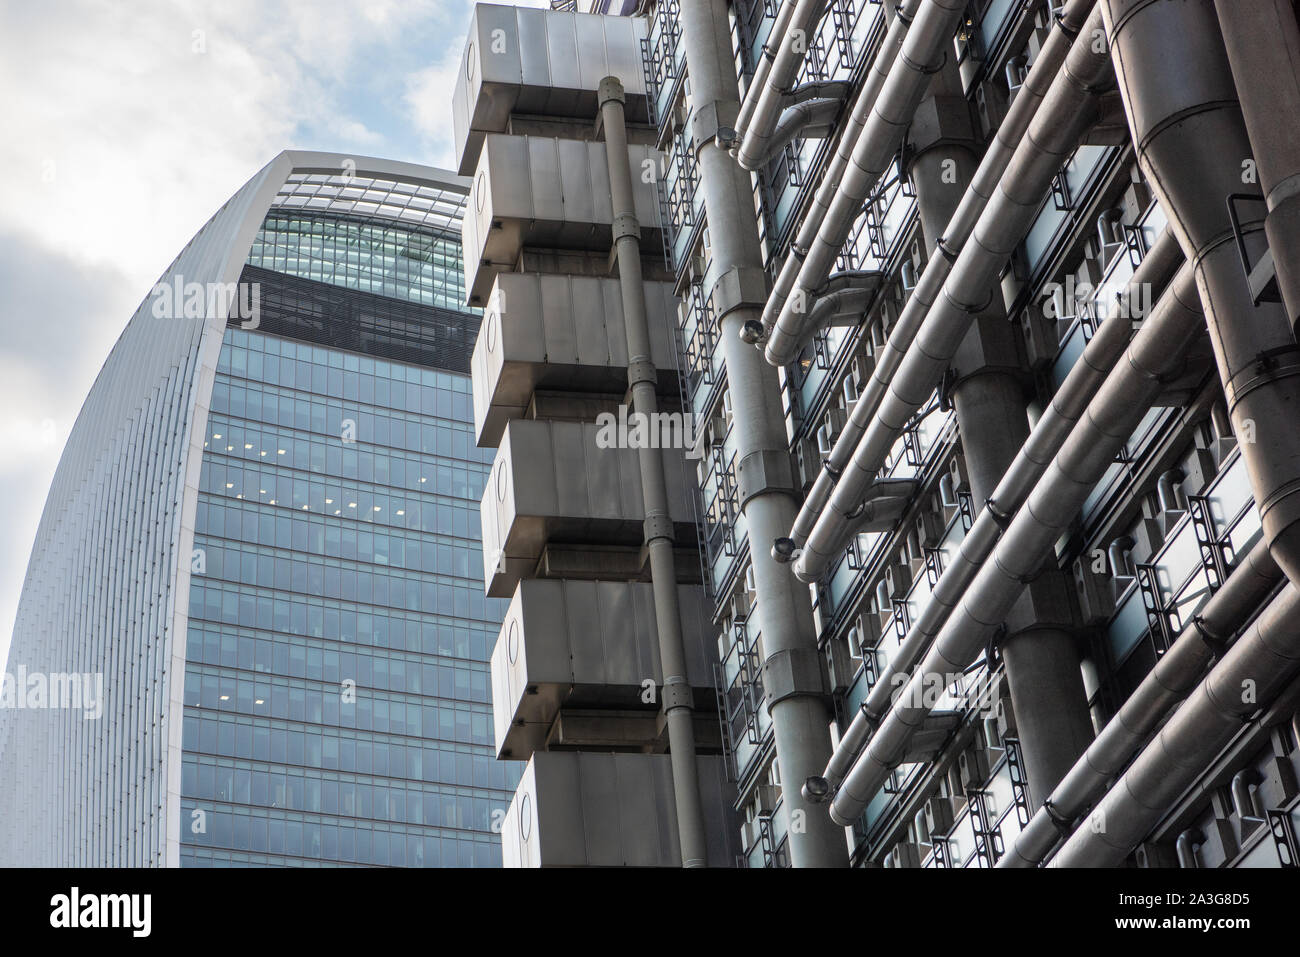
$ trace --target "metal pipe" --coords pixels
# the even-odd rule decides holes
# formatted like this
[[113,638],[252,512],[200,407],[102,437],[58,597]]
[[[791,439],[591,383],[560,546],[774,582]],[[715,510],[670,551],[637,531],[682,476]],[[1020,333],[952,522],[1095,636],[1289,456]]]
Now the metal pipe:
[[[827,510],[818,517],[794,563],[795,574],[804,581],[815,581],[845,545],[845,517],[872,481],[909,420],[932,393],[970,325],[973,314],[982,310],[1006,261],[1027,232],[1056,173],[1090,124],[1103,84],[1111,73],[1105,44],[1096,42],[1102,24],[1095,9],[1068,53],[1060,74],[1053,82],[972,232],[973,240],[961,250],[942,288],[886,389],[866,431],[834,487]],[[912,298],[923,291],[919,285]]]
[[1277,284],[1293,327],[1300,318],[1300,137],[1291,119],[1300,115],[1300,30],[1292,0],[1253,0],[1248,10],[1238,1],[1216,0],[1217,17],[1258,167],[1258,176],[1267,206],[1266,231],[1276,273]]
[[[1246,203],[1235,217],[1228,208],[1251,168],[1250,144],[1213,0],[1106,0],[1101,5],[1114,52],[1115,66],[1139,161],[1187,254],[1196,261],[1198,282],[1229,411],[1239,442],[1270,550],[1291,581],[1300,581],[1300,432],[1293,427],[1300,404],[1300,353],[1288,311],[1278,303],[1254,302],[1238,249],[1256,260],[1266,246],[1264,216],[1259,204]],[[1288,158],[1268,156],[1269,176],[1280,175],[1297,159],[1293,151]],[[1226,13],[1234,37],[1254,34],[1236,21],[1245,16],[1238,7]],[[1275,136],[1263,134],[1262,123],[1256,125],[1263,145],[1283,149]],[[1264,97],[1253,83],[1246,83],[1256,111]],[[1269,101],[1267,122],[1277,124],[1276,106]],[[1264,68],[1253,61],[1242,72]]]
[[1157,496],[1161,510],[1165,512],[1178,511],[1183,509],[1183,503],[1180,497],[1180,491],[1181,483],[1186,479],[1186,475],[1181,468],[1175,468],[1162,473],[1158,480],[1157,487]]
[[813,298],[826,280],[867,197],[890,165],[932,76],[942,64],[940,57],[948,57],[957,22],[966,6],[965,0],[924,0],[903,40],[903,44],[872,107],[871,114],[855,144],[849,162],[845,165],[839,186],[817,234],[804,255],[796,279],[772,326],[773,335],[800,339]]
[[[696,759],[691,688],[688,680],[677,587],[673,525],[670,515],[662,449],[642,446],[638,453],[645,516],[644,533],[649,560],[663,681],[663,707],[668,730],[680,851],[683,867],[702,867],[707,865],[707,843]],[[658,411],[657,380],[646,312],[640,250],[640,226],[636,217],[625,120],[625,92],[619,77],[611,76],[601,79],[598,89],[599,108],[603,125],[613,213],[613,231],[628,349],[628,380],[635,412],[652,422]]]
[[[925,652],[995,546],[1003,525],[1021,506],[1086,409],[1094,395],[1119,360],[1132,334],[1132,324],[1122,318],[1132,314],[1125,306],[1114,320],[1102,323],[1065,379],[991,496],[993,507],[982,509],[932,591],[930,600],[910,629],[841,738],[822,776],[831,790],[837,786],[889,706],[895,675],[908,672]],[[1124,294],[1126,303],[1143,301],[1143,288],[1149,285],[1158,291],[1169,280],[1181,260],[1181,250],[1172,235],[1164,229],[1136,270]]]
[[[1239,225],[1225,206],[1240,188],[1243,161],[1249,163],[1248,140],[1212,0],[1105,0],[1102,7],[1115,55],[1116,70],[1140,162],[1185,249],[1193,260],[1232,421],[1239,439],[1271,554],[1293,582],[1300,569],[1300,445],[1289,423],[1297,403],[1298,351],[1286,313],[1267,304],[1256,306],[1236,250],[1260,251],[1262,228],[1257,217]],[[1079,828],[1052,861],[1052,866],[1094,866],[1118,863],[1240,727],[1240,721],[1281,691],[1295,671],[1300,603],[1291,584],[1226,655],[1100,803],[1092,819],[1110,826]],[[1173,61],[1185,66],[1171,77],[1164,66]],[[1253,691],[1243,696],[1243,680]]]
[[1133,564],[1131,560],[1131,551],[1137,544],[1135,539],[1129,535],[1123,535],[1111,541],[1108,547],[1107,552],[1113,577],[1132,577],[1133,571]]
[[1270,706],[1300,673],[1300,591],[1288,584],[1170,718],[1153,741],[1144,749],[1047,865],[1051,867],[1107,867],[1119,865],[1188,787],[1202,774],[1208,761],[1230,743],[1254,714]]
[[[726,0],[681,0],[681,22],[692,95],[692,125],[711,248],[709,279],[731,402],[742,510],[752,542],[768,542],[793,520],[796,502],[779,376],[739,335],[744,323],[758,318],[765,286],[757,224],[753,215],[751,179],[719,145],[709,117],[726,117],[735,112],[737,95]],[[830,755],[829,711],[820,676],[822,667],[813,627],[810,596],[761,548],[750,548],[758,600],[755,611],[763,639],[765,686],[786,813],[793,823],[789,832],[790,858],[795,867],[847,866],[846,835],[800,795],[800,783],[822,766]]]
[[848,163],[873,107],[899,53],[905,36],[923,0],[904,0],[893,18],[841,133],[836,153],[826,170],[786,257],[772,290],[766,299],[758,331],[748,337],[747,341],[760,343],[770,333],[780,309],[792,289],[804,256],[814,241],[836,194]]
[[[980,166],[928,263],[888,340],[886,349],[877,355],[873,373],[843,431],[804,502],[789,535],[794,546],[802,545],[824,508],[837,480],[873,417],[883,395],[951,271],[953,259],[943,253],[945,249],[954,254],[962,249],[1050,86],[1060,70],[1074,38],[1093,7],[1095,0],[1070,0],[1047,39],[1024,84],[982,158]],[[788,257],[768,303],[769,310],[779,295],[782,304],[797,272],[792,271],[785,293],[780,293],[782,282],[793,260]]]
[[1195,293],[1192,265],[1185,264],[1133,339],[1124,358],[1110,374],[1024,504],[998,540],[990,561],[984,563],[916,671],[880,724],[872,740],[847,775],[831,806],[831,818],[845,825],[856,818],[903,757],[908,741],[930,711],[925,685],[937,675],[961,673],[987,645],[1026,586],[1052,554],[1052,548],[1159,393],[1164,381],[1181,372],[1187,347],[1202,328],[1202,314]]
[[1033,817],[997,865],[1001,867],[1026,867],[1039,865],[1060,838],[1061,829],[1068,828],[1104,792],[1108,783],[1146,742],[1172,708],[1185,699],[1213,661],[1229,645],[1238,630],[1283,577],[1262,539],[1242,558],[1234,572],[1188,624]]
[[833,98],[816,98],[791,106],[783,111],[767,145],[767,152],[760,161],[760,166],[764,166],[797,137],[810,138],[821,138],[830,134],[841,108],[841,101]]
[[785,37],[798,0],[782,0],[768,38],[768,42],[763,44],[760,57],[755,67],[755,72],[741,105],[735,126],[736,136],[742,139],[762,92],[766,85],[775,54],[772,43],[773,39]]
[[[881,271],[854,271],[839,272],[830,277],[811,310],[808,319],[808,329],[811,334],[823,328],[836,318],[846,315],[851,311],[860,317],[866,313],[882,287],[886,276]],[[787,361],[794,361],[802,344],[774,335],[768,342],[766,353],[770,360],[774,354],[783,357]],[[751,337],[742,335],[742,340],[749,341]]]
[[769,143],[784,105],[784,98],[792,91],[800,67],[811,44],[812,36],[828,5],[828,0],[795,0],[786,30],[780,35],[774,55],[770,53],[770,44],[764,46],[764,56],[772,55],[771,64],[760,87],[756,85],[747,100],[754,99],[755,105],[746,117],[744,136],[736,155],[737,162],[747,170],[758,170],[772,153]]

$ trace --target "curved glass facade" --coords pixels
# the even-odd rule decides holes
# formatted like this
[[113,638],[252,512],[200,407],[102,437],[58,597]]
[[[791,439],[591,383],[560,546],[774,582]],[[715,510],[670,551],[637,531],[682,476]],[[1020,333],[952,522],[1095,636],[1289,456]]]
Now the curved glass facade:
[[[0,768],[7,783],[0,807],[0,862],[11,864],[331,865],[492,866],[500,864],[499,822],[517,780],[517,766],[494,760],[486,662],[503,610],[470,576],[479,558],[477,505],[488,463],[472,441],[468,357],[479,318],[463,311],[458,229],[464,188],[449,173],[377,160],[358,170],[324,154],[283,154],[246,189],[257,194],[232,227],[218,232],[220,213],[187,249],[225,246],[220,273],[202,277],[175,264],[163,281],[244,282],[261,312],[192,319],[192,376],[170,395],[142,402],[139,434],[131,436],[129,462],[167,464],[156,444],[166,425],[189,442],[173,455],[186,486],[160,484],[145,467],[115,490],[119,499],[168,497],[179,523],[153,526],[146,540],[164,551],[156,602],[185,610],[160,637],[160,621],[133,617],[141,606],[95,563],[80,567],[86,603],[103,614],[84,618],[84,651],[72,658],[41,646],[59,608],[37,605],[47,565],[100,551],[139,555],[133,524],[90,522],[45,544],[46,525],[66,525],[56,480],[32,562],[8,670],[105,674],[104,718],[96,721],[56,710],[0,710]],[[141,329],[156,320],[147,300],[122,337],[144,350]],[[78,425],[60,466],[62,474],[94,438]],[[59,755],[50,773],[35,779],[30,771],[41,752]],[[117,664],[124,648],[139,644],[145,664]],[[86,809],[121,822],[120,832],[98,828]],[[113,621],[129,623],[127,643],[114,640]],[[86,406],[110,385],[103,374]]]

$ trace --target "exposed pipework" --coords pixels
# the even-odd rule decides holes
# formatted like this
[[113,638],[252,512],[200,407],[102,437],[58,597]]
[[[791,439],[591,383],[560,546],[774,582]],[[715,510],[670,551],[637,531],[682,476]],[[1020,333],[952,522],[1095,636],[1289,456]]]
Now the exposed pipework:
[[[831,275],[809,314],[808,327],[811,332],[819,331],[829,325],[842,324],[845,318],[852,317],[855,325],[869,309],[882,287],[885,277],[880,271],[847,271]],[[782,365],[795,359],[801,344],[775,333],[767,342],[766,354],[772,365]],[[772,361],[774,356],[782,361]]]
[[769,35],[769,42],[764,44],[751,81],[741,105],[735,125],[735,136],[742,139],[762,93],[766,87],[768,78],[775,54],[771,41],[785,37],[798,0],[782,0]]
[[[932,590],[930,600],[910,628],[900,647],[896,649],[838,744],[822,776],[826,784],[813,783],[827,792],[836,788],[887,709],[895,686],[894,675],[907,673],[923,655],[997,543],[1003,522],[1018,511],[1123,353],[1132,333],[1132,324],[1119,318],[1102,323],[1065,379],[991,497],[994,507],[982,509]],[[1124,294],[1127,304],[1142,301],[1142,287],[1149,285],[1158,292],[1169,280],[1182,259],[1177,242],[1167,230],[1160,234],[1135,272]],[[1121,317],[1134,314],[1127,305],[1118,310]]]
[[1089,815],[1049,862],[1049,867],[1108,867],[1120,864],[1213,759],[1258,711],[1269,707],[1300,674],[1300,591],[1289,583],[1203,680]]
[[[932,75],[948,55],[957,23],[966,5],[965,0],[925,0],[905,35],[902,45],[843,170],[837,191],[817,234],[805,253],[789,297],[777,305],[774,300],[780,291],[780,284],[769,298],[769,306],[780,309],[773,327],[774,333],[797,340],[801,339],[813,298],[826,280],[863,205],[885,170],[889,168]],[[792,249],[790,256],[800,256]]]
[[1292,0],[1253,0],[1247,14],[1239,0],[1216,0],[1218,19],[1250,139],[1258,165],[1258,174],[1268,211],[1265,226],[1279,290],[1294,328],[1300,317],[1300,143],[1293,120],[1300,115],[1300,78],[1296,71],[1300,60],[1300,30]]
[[983,310],[1002,268],[1029,229],[1051,182],[1093,118],[1099,94],[1110,75],[1110,61],[1104,44],[1097,41],[1102,24],[1095,10],[1067,55],[1062,71],[1050,88],[973,230],[973,240],[961,250],[942,289],[883,395],[866,432],[836,484],[827,509],[817,520],[795,561],[794,572],[802,581],[815,581],[845,545],[846,517],[876,476],[890,450],[915,413],[931,395],[970,326],[973,315]]
[[[1238,435],[1271,555],[1294,583],[1300,564],[1300,446],[1291,426],[1297,407],[1297,348],[1287,313],[1267,304],[1256,304],[1237,251],[1260,253],[1262,228],[1258,217],[1235,225],[1228,207],[1251,165],[1248,140],[1212,0],[1104,0],[1102,7],[1114,51],[1117,76],[1141,166],[1170,216],[1172,226],[1193,261],[1232,422]],[[1279,694],[1296,671],[1300,606],[1293,583],[1279,596],[1201,684],[1099,804],[1092,821],[1109,824],[1078,829],[1052,861],[1052,867],[1118,864],[1240,727],[1240,721]],[[1171,77],[1165,67],[1174,61],[1186,67]],[[1238,8],[1222,12],[1233,18],[1243,15]],[[1243,682],[1249,682],[1253,694],[1242,695]]]
[[[683,867],[704,867],[707,861],[707,843],[697,769],[693,722],[692,691],[688,680],[677,587],[673,525],[670,515],[662,449],[646,445],[639,449],[638,458],[643,494],[645,544],[649,559],[663,681],[663,708],[668,730],[680,851]],[[635,412],[653,422],[658,411],[657,372],[653,362],[640,257],[640,226],[636,217],[625,121],[625,93],[620,79],[612,76],[601,79],[597,93],[604,132],[613,214],[613,230],[628,348],[628,380]]]
[[997,867],[1036,867],[1059,840],[1062,829],[1067,829],[1103,793],[1108,783],[1146,742],[1170,710],[1183,700],[1201,678],[1209,665],[1228,647],[1236,633],[1280,582],[1282,574],[1261,540],[1240,561],[1236,569],[1181,633],[1020,833]]
[[767,146],[767,153],[761,158],[760,166],[764,166],[796,138],[822,138],[830,134],[841,108],[841,99],[823,97],[810,99],[791,106],[782,113]]
[[1122,535],[1111,542],[1107,550],[1111,570],[1113,577],[1132,577],[1132,570],[1131,551],[1137,544],[1135,539],[1129,535]]
[[[1028,75],[982,159],[978,169],[946,229],[937,254],[932,256],[888,339],[887,348],[877,356],[873,374],[805,500],[783,548],[787,556],[804,542],[830,497],[837,477],[845,468],[929,310],[943,288],[957,254],[965,244],[1058,73],[1077,34],[1094,6],[1095,0],[1070,0],[1044,43]],[[823,203],[822,192],[833,194],[839,177],[832,179],[833,167],[818,190],[818,199],[803,224],[794,250],[806,249],[811,243],[829,202],[829,194]],[[770,326],[794,283],[799,260],[794,253],[788,256],[765,309],[764,323]],[[838,160],[845,154],[843,139]],[[881,55],[891,47],[887,39]]]
[[[691,123],[711,246],[708,278],[731,401],[741,507],[752,542],[769,542],[793,520],[796,502],[779,376],[739,335],[746,322],[758,319],[766,285],[757,225],[752,212],[750,178],[718,144],[718,134],[739,111],[726,0],[681,0],[681,24],[691,91]],[[763,548],[750,548],[758,600],[755,611],[763,637],[764,690],[771,719],[786,815],[803,825],[789,830],[790,857],[794,867],[847,866],[848,856],[843,831],[812,808],[800,793],[800,783],[823,766],[830,753],[829,715],[808,590],[796,584]]]
[[[1189,257],[1195,261],[1198,282],[1229,411],[1237,435],[1271,553],[1292,582],[1300,581],[1300,432],[1293,427],[1300,413],[1300,353],[1286,309],[1264,301],[1256,306],[1239,258],[1239,243],[1254,260],[1265,250],[1264,218],[1258,204],[1245,204],[1236,230],[1228,209],[1229,197],[1243,191],[1243,179],[1252,168],[1250,145],[1213,0],[1106,0],[1101,4],[1114,53],[1115,67],[1139,162]],[[1224,11],[1235,35],[1253,32],[1232,21],[1254,18],[1237,5]],[[1264,64],[1253,60],[1242,72],[1250,71],[1252,99],[1258,105],[1262,94],[1254,85]],[[1292,149],[1289,160],[1268,159],[1271,177],[1296,159]],[[1264,145],[1280,148],[1277,139],[1257,127]],[[1269,123],[1277,124],[1276,104],[1269,101]]]
[[764,47],[764,57],[771,57],[771,64],[760,86],[756,83],[745,101],[754,100],[754,108],[746,113],[744,134],[735,159],[747,170],[758,170],[775,151],[769,145],[782,110],[793,90],[798,71],[811,44],[812,36],[828,5],[827,0],[797,0],[784,5],[793,6],[786,29],[780,34],[773,33],[777,45],[774,53],[770,43]]
[[857,533],[885,531],[893,527],[905,512],[918,484],[913,480],[891,480],[879,483],[873,494],[862,503],[860,513],[852,518]]
[[880,724],[877,733],[849,772],[831,806],[831,818],[845,826],[857,818],[892,770],[902,761],[908,743],[931,709],[925,686],[933,677],[963,672],[984,648],[1026,586],[1039,573],[1057,540],[1077,515],[1078,509],[1160,392],[1163,383],[1182,372],[1185,351],[1200,330],[1202,318],[1190,264],[1185,264],[1134,338],[1124,358],[1109,375],[1026,502],[999,538],[991,559],[982,566],[925,657]]
[[[906,0],[899,7],[873,60],[872,65],[844,125],[835,154],[822,178],[811,204],[806,212],[770,295],[766,299],[761,320],[746,333],[746,342],[758,343],[765,339],[775,323],[776,316],[794,284],[803,257],[814,241],[835,195],[860,135],[899,53],[905,36],[923,0]],[[886,6],[886,17],[891,14]]]
[[1186,475],[1181,469],[1175,468],[1163,473],[1158,480],[1157,491],[1158,500],[1162,511],[1167,512],[1181,510],[1182,504],[1179,495],[1179,485],[1186,479]]

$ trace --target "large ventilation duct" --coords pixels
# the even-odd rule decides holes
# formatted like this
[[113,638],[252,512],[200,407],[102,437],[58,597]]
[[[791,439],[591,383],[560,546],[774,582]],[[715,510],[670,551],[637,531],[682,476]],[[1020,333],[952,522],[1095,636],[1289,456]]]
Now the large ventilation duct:
[[[877,356],[873,374],[805,500],[789,536],[795,545],[803,544],[830,496],[837,477],[846,466],[931,306],[941,291],[957,255],[969,237],[1066,58],[1071,45],[1095,4],[1095,0],[1069,0],[1049,35],[994,138],[986,150],[977,171],[944,232],[941,254],[932,256],[888,339],[886,351]],[[832,180],[833,167],[818,190],[817,198],[802,227],[795,248],[806,249],[812,242],[838,182],[838,175]],[[765,312],[764,323],[768,326],[793,285],[799,261],[795,255],[787,257]],[[836,158],[842,172],[845,147],[843,140]],[[880,54],[892,48],[888,39]]]
[[1003,267],[1032,224],[1051,182],[1095,116],[1098,95],[1111,73],[1105,44],[1096,40],[1102,24],[1095,10],[1068,54],[1060,75],[1053,83],[973,230],[972,239],[960,252],[937,300],[929,311],[874,414],[871,424],[849,461],[829,501],[830,508],[819,517],[795,561],[794,572],[802,581],[815,581],[844,547],[847,537],[846,516],[853,512],[913,415],[932,394],[977,313],[983,309]]
[[745,101],[754,100],[754,108],[747,114],[743,140],[737,153],[737,160],[744,169],[758,170],[775,151],[769,145],[788,97],[792,93],[799,69],[811,44],[812,38],[827,7],[827,0],[797,0],[782,5],[794,7],[782,34],[773,33],[773,39],[764,48],[764,57],[772,56],[771,64],[761,85],[755,84]]
[[815,240],[835,196],[860,135],[898,56],[905,36],[923,0],[906,0],[899,7],[879,48],[857,98],[844,124],[836,151],[806,212],[771,293],[767,298],[758,327],[747,330],[746,341],[759,342],[770,332],[777,314],[794,284],[804,254]]
[[1300,673],[1300,591],[1289,583],[1193,692],[1077,830],[1049,862],[1050,867],[1106,867],[1119,865],[1187,788],[1192,785],[1208,764],[1261,709],[1267,709]]
[[[906,34],[903,43],[842,174],[838,190],[812,244],[808,247],[788,299],[781,303],[772,333],[797,340],[802,338],[812,300],[826,280],[865,201],[891,163],[941,57],[949,55],[957,22],[966,5],[965,0],[925,0]],[[790,256],[800,255],[793,249]]]
[[1300,115],[1300,34],[1295,7],[1291,0],[1253,0],[1246,15],[1239,0],[1216,0],[1219,22],[1258,168],[1259,181],[1267,206],[1266,231],[1277,285],[1294,328],[1300,317],[1300,139],[1294,119]]
[[[1265,301],[1256,306],[1242,265],[1240,249],[1254,262],[1266,250],[1262,204],[1244,203],[1235,224],[1229,197],[1241,193],[1251,167],[1250,146],[1213,0],[1107,0],[1102,4],[1125,107],[1140,162],[1187,254],[1196,262],[1197,278],[1233,426],[1238,436],[1270,552],[1292,582],[1300,581],[1300,431],[1294,427],[1300,415],[1300,352],[1285,308]],[[1232,17],[1255,16],[1254,4],[1249,13],[1235,4]]]
[[963,672],[987,645],[1027,585],[1051,556],[1054,544],[1076,516],[1082,503],[1158,396],[1164,383],[1182,372],[1185,352],[1201,328],[1202,318],[1190,264],[1185,264],[1134,338],[1126,354],[1107,379],[1029,497],[998,541],[991,560],[983,565],[925,657],[881,723],[873,739],[847,775],[831,806],[831,818],[846,826],[855,820],[904,756],[911,737],[931,710],[925,689],[936,677]]
[[910,627],[906,637],[877,678],[868,697],[841,738],[824,773],[826,792],[838,786],[875,726],[889,708],[896,675],[908,673],[925,652],[995,546],[1005,520],[1018,511],[1125,350],[1134,328],[1126,317],[1136,315],[1136,303],[1142,301],[1144,287],[1163,288],[1183,259],[1177,242],[1167,230],[1160,234],[1135,272],[1114,318],[1102,323],[1067,376],[991,497],[993,508],[983,508],[931,592],[930,601]]
[[1220,652],[1230,643],[1237,631],[1274,589],[1283,575],[1262,540],[1246,554],[1224,584],[1188,624],[1018,836],[1006,855],[997,862],[999,867],[1032,867],[1043,861],[1061,836],[1060,828],[1069,826],[1104,792],[1108,783],[1149,739],[1169,711],[1188,695]]

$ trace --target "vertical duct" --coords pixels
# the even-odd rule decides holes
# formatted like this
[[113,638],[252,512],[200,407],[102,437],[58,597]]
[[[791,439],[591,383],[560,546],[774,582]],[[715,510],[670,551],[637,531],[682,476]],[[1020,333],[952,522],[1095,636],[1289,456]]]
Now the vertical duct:
[[[769,542],[787,529],[797,509],[778,372],[739,336],[745,322],[758,320],[767,293],[750,179],[718,142],[718,133],[732,129],[739,110],[726,0],[681,0],[680,14],[691,93],[691,127],[712,250],[709,281],[731,400],[737,448],[737,483],[751,543]],[[764,548],[751,546],[750,555],[758,594],[757,613],[764,651],[763,676],[786,812],[792,823],[789,835],[791,861],[795,867],[847,866],[847,844],[843,831],[809,805],[800,792],[801,782],[821,769],[830,755],[829,713],[807,589],[792,579]]]
[[1251,0],[1248,14],[1240,0],[1216,0],[1218,19],[1258,169],[1258,176],[1267,208],[1265,230],[1276,274],[1277,284],[1293,329],[1300,318],[1300,128],[1295,121],[1300,115],[1300,29],[1293,0]]
[[[1230,415],[1242,451],[1270,551],[1292,582],[1300,581],[1300,431],[1293,426],[1300,416],[1300,353],[1286,310],[1277,304],[1253,302],[1238,246],[1254,261],[1265,251],[1264,213],[1260,203],[1243,204],[1236,229],[1229,208],[1230,196],[1244,192],[1253,177],[1254,161],[1213,0],[1105,0],[1102,4],[1125,108],[1139,160],[1186,253],[1196,264],[1197,278]],[[1231,17],[1248,17],[1239,4],[1233,6]]]
[[[692,697],[682,636],[674,551],[674,536],[661,449],[647,444],[638,451],[645,516],[644,524],[645,544],[649,557],[663,679],[663,705],[668,731],[682,867],[704,867],[707,861],[707,847],[694,740]],[[614,239],[628,347],[628,380],[635,413],[653,423],[658,410],[657,386],[658,374],[652,358],[640,257],[640,226],[636,217],[626,131],[623,85],[616,76],[602,78],[597,94],[604,134],[612,203]]]

